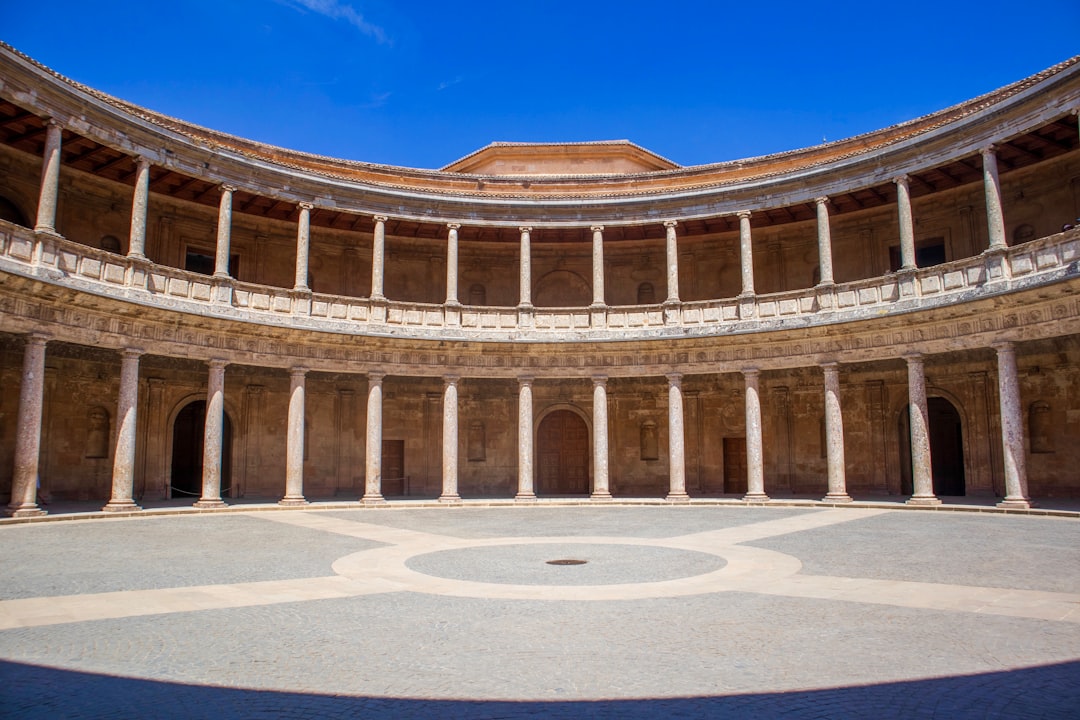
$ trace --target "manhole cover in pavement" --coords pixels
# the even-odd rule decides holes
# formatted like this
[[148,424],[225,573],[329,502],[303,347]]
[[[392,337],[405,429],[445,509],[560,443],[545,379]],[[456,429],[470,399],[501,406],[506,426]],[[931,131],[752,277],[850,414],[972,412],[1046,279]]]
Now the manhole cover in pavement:
[[564,566],[575,565],[582,565],[587,563],[587,560],[575,559],[556,559],[546,561],[547,564],[552,565]]

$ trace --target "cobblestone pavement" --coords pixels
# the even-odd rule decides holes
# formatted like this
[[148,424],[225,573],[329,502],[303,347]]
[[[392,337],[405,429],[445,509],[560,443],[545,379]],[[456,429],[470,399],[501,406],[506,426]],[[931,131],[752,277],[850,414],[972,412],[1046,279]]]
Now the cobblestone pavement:
[[[23,718],[362,718],[671,717],[1078,718],[1080,712],[1080,523],[1073,519],[862,509],[607,506],[568,507],[300,510],[78,521],[0,526],[0,716]],[[547,560],[586,560],[582,565],[548,565]]]

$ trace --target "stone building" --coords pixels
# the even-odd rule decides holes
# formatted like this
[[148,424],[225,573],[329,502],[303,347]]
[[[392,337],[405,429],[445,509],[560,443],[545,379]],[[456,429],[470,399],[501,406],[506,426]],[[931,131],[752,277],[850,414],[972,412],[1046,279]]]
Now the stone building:
[[238,497],[266,497],[288,504],[323,497],[382,502],[401,497],[469,497],[730,498],[908,496],[913,503],[936,504],[941,496],[998,496],[1006,506],[1026,507],[1030,499],[1080,495],[1080,231],[1071,227],[1080,213],[1080,57],[962,105],[859,137],[765,157],[684,168],[626,141],[573,144],[493,144],[437,171],[352,162],[271,147],[155,114],[59,76],[7,46],[1,46],[0,74],[0,491],[10,515],[40,514],[39,497],[99,501],[107,509],[133,509],[141,499],[187,498],[204,508]]

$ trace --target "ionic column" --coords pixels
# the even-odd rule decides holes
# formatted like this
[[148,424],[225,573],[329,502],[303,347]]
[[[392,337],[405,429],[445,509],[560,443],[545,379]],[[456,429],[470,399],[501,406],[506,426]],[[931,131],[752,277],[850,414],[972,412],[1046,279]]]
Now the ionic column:
[[458,387],[459,377],[447,374],[444,378],[442,444],[442,491],[439,501],[446,503],[456,503],[461,501],[458,490],[459,432],[458,407]]
[[360,502],[372,504],[381,504],[385,501],[381,492],[382,409],[382,383],[385,373],[371,372],[368,376],[368,392],[366,424],[365,490]]
[[217,229],[217,238],[214,277],[223,278],[229,278],[230,241],[231,235],[232,196],[236,189],[233,185],[223,184],[221,188],[221,196],[219,206],[219,215]]
[[823,363],[825,395],[825,420],[828,488],[827,495],[823,498],[823,502],[852,502],[846,490],[845,456],[838,362]]
[[984,186],[989,242],[989,251],[1003,250],[1007,247],[1002,200],[996,153],[995,149],[991,146],[980,150],[982,158]]
[[520,291],[520,296],[519,307],[527,308],[532,306],[531,299],[531,227],[520,227],[520,277],[519,281]]
[[899,229],[901,258],[901,270],[914,270],[917,266],[915,252],[914,230],[909,185],[909,177],[905,175],[894,179],[897,188]]
[[760,502],[769,500],[764,488],[764,470],[762,424],[759,388],[759,371],[753,368],[743,369],[745,388],[745,418],[747,453],[747,492],[743,499],[749,502]]
[[129,349],[124,350],[122,355],[117,417],[117,434],[113,466],[111,498],[102,510],[110,512],[132,511],[142,509],[133,501],[134,469],[135,465],[139,369],[139,360],[143,350]]
[[27,337],[24,353],[24,361],[20,387],[19,404],[17,421],[11,499],[4,514],[15,517],[30,517],[48,514],[37,505],[37,492],[44,393],[45,349],[48,336],[35,333]]
[[678,501],[688,499],[685,482],[685,438],[683,400],[681,386],[681,374],[674,373],[667,375],[669,385],[668,389],[669,431],[669,471],[670,475],[668,499]]
[[936,505],[942,503],[934,494],[928,423],[928,415],[924,363],[922,355],[916,353],[905,356],[908,370],[909,398],[909,418],[912,465],[913,495],[907,500],[907,504],[928,505]]
[[299,212],[297,235],[297,244],[295,270],[294,290],[306,292],[311,290],[308,286],[310,243],[310,213],[314,207],[312,203],[303,202],[298,204]]
[[145,259],[145,252],[146,230],[149,200],[150,163],[145,157],[137,157],[136,162],[136,174],[133,198],[130,230],[129,237],[129,249],[127,256],[131,258]]
[[755,295],[751,225],[750,221],[751,211],[743,211],[738,213],[740,228],[740,256],[742,287],[741,295],[746,296]]
[[458,232],[461,224],[447,223],[448,230],[446,281],[446,305],[460,305],[458,295]]
[[536,499],[533,482],[533,430],[532,426],[533,418],[532,385],[534,378],[525,376],[519,378],[518,419],[518,487],[516,499],[528,501]]
[[820,197],[815,199],[817,215],[817,235],[818,243],[820,276],[819,285],[830,285],[834,284],[833,273],[831,235],[829,213],[827,204],[829,199],[825,197]]
[[202,496],[193,505],[198,508],[215,508],[226,507],[221,497],[221,480],[224,421],[224,388],[226,361],[221,359],[211,359],[209,365],[208,392],[206,410],[204,442]]
[[679,281],[678,252],[676,230],[677,221],[670,220],[663,223],[666,230],[666,256],[667,278],[667,303],[679,303]]
[[290,394],[288,408],[286,460],[286,473],[285,494],[278,504],[290,506],[308,504],[304,496],[303,486],[304,482],[304,452],[306,425],[306,375],[309,369],[302,367],[293,367],[290,371]]
[[385,300],[384,291],[385,236],[385,224],[388,218],[384,216],[374,216],[375,224],[373,238],[371,292],[370,296],[372,300]]
[[1014,345],[1010,342],[1002,342],[992,345],[997,352],[998,368],[998,375],[1006,496],[997,506],[1005,508],[1026,508],[1031,507],[1027,484],[1024,425]]
[[603,225],[595,225],[591,227],[592,234],[592,241],[593,307],[603,307],[606,303],[605,299],[604,270]]
[[609,484],[608,415],[606,386],[607,376],[596,375],[592,377],[593,385],[593,459],[594,481],[591,497],[595,500],[606,500],[611,499]]
[[58,202],[61,159],[61,148],[62,132],[59,123],[55,120],[50,118],[47,122],[46,129],[46,140],[43,155],[43,161],[35,231],[56,234],[56,215]]

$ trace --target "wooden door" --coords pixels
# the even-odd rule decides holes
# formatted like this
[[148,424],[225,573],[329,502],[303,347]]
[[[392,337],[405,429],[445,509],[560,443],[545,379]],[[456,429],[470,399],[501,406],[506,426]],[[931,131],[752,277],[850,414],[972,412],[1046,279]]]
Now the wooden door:
[[406,494],[407,487],[404,470],[404,440],[383,440],[382,447],[382,463],[381,467],[382,479],[382,492],[384,496],[401,496]]
[[730,494],[745,494],[747,490],[746,438],[723,438],[724,486],[724,492]]
[[537,491],[544,494],[561,495],[586,494],[590,493],[589,464],[589,432],[584,420],[569,410],[559,410],[548,415],[541,423],[537,433],[538,483]]

